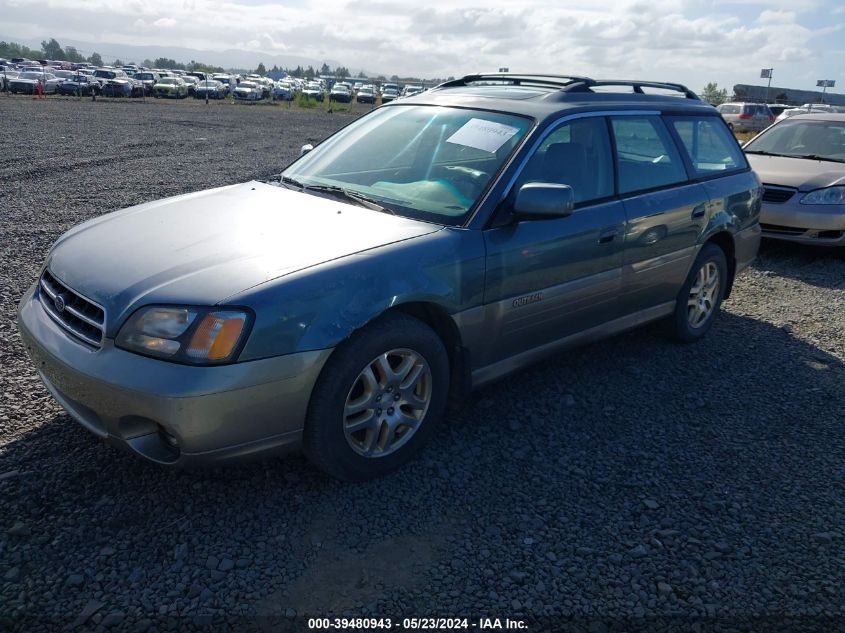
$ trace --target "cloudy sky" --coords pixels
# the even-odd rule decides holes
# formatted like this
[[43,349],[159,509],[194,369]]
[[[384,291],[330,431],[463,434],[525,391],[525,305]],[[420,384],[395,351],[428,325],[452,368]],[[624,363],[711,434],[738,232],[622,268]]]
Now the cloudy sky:
[[442,77],[507,66],[513,71],[638,78],[683,82],[698,91],[708,80],[729,87],[736,83],[759,83],[760,68],[774,67],[773,85],[813,89],[817,79],[835,79],[838,93],[845,90],[845,5],[841,0],[613,0],[592,3],[581,0],[429,0],[423,3],[404,0],[223,0],[0,0],[0,36],[35,42],[48,37],[98,43],[105,58],[109,51],[104,43],[175,46],[204,50],[238,49],[338,61],[356,72],[360,69],[391,74]]

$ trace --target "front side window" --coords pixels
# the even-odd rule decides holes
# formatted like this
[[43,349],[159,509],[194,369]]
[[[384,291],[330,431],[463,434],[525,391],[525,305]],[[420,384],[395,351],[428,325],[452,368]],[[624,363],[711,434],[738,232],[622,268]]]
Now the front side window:
[[599,117],[572,120],[563,124],[549,134],[527,163],[514,187],[514,192],[525,182],[543,182],[569,185],[573,190],[574,200],[576,204],[613,196],[613,166],[611,148],[605,120]]
[[741,150],[727,128],[720,119],[699,117],[692,118],[678,117],[671,117],[670,122],[679,137],[697,175],[702,176],[733,170],[745,168],[747,165]]
[[353,123],[290,166],[282,175],[282,183],[295,183],[308,189],[338,187],[350,193],[363,196],[397,214],[444,224],[457,225],[462,223],[492,179],[531,127],[533,120],[515,115],[468,109],[415,105],[379,109]]
[[660,118],[655,116],[625,116],[611,118],[614,141],[616,146],[618,179],[620,194],[663,187],[687,180],[685,167],[668,131]]

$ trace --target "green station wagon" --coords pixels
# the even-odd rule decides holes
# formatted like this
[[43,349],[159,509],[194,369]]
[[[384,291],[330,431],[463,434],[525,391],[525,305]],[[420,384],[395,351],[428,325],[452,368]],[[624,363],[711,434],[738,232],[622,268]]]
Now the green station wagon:
[[468,76],[374,110],[304,153],[273,182],[250,182],[152,202],[99,217],[69,231],[51,248],[39,278],[19,302],[19,333],[47,389],[78,422],[108,442],[164,465],[189,466],[299,448],[319,467],[342,480],[362,480],[386,473],[409,460],[432,434],[448,401],[560,350],[660,319],[680,341],[695,341],[708,331],[737,273],[754,260],[760,239],[761,184],[717,111],[677,84],[551,76],[495,74]]

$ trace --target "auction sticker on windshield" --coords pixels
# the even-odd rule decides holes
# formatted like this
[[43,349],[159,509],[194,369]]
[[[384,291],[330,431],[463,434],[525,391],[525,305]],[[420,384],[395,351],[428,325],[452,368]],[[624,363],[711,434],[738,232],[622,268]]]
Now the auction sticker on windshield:
[[446,140],[446,142],[470,147],[484,151],[494,153],[518,132],[518,128],[495,122],[476,118],[472,118]]

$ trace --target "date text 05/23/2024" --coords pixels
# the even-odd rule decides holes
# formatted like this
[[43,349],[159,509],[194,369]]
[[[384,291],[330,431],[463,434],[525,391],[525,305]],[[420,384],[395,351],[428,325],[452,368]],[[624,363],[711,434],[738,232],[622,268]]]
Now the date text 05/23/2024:
[[368,618],[308,618],[308,630],[380,630],[473,630],[528,630],[525,620],[493,617],[469,618],[446,618],[440,617],[404,618],[400,619],[372,617]]

